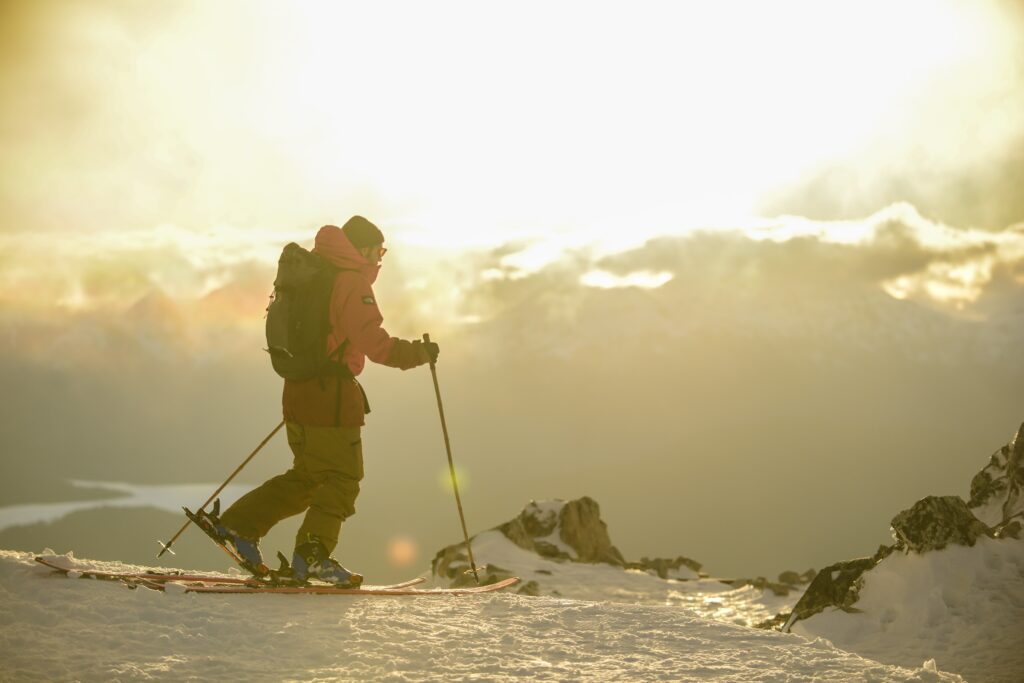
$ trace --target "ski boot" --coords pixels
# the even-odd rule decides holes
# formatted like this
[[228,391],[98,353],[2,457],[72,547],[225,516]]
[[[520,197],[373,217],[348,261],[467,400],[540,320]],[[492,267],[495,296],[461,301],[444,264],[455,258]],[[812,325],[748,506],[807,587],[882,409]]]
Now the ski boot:
[[318,538],[311,536],[307,542],[297,546],[294,551],[291,568],[293,578],[301,583],[313,579],[329,583],[341,588],[358,588],[362,583],[363,577],[359,574],[346,569],[329,554],[324,545]]
[[221,523],[214,524],[214,529],[219,536],[246,562],[254,567],[259,567],[264,566],[263,558],[258,539],[254,540],[239,535]]
[[201,510],[197,513],[191,512],[188,508],[184,508],[186,515],[194,522],[213,540],[223,547],[238,561],[241,566],[255,576],[260,577],[267,575],[269,570],[264,563],[258,540],[244,537],[238,534],[224,525],[219,518],[219,499],[214,502],[213,510]]

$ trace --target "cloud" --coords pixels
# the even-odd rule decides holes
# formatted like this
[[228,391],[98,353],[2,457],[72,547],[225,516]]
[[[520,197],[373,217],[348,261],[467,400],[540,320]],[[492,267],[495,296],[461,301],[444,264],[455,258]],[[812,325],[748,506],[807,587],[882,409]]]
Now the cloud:
[[[894,160],[883,160],[872,154],[835,161],[808,174],[796,183],[766,196],[758,208],[763,215],[796,214],[824,220],[848,218],[863,214],[878,206],[903,201],[922,207],[936,220],[991,229],[1000,229],[1024,220],[1024,193],[1019,191],[1024,181],[1024,131],[1009,137],[985,159],[958,167],[926,168],[916,164],[913,151],[904,151],[905,157]],[[1024,121],[1024,105],[1013,115]]]
[[[883,356],[927,358],[937,362],[970,364],[969,358],[1010,361],[1024,338],[1019,302],[1024,298],[1024,279],[1019,276],[1024,249],[1021,232],[956,229],[926,220],[910,207],[899,204],[849,225],[796,218],[729,232],[700,232],[656,238],[638,247],[612,254],[584,248],[567,249],[559,258],[530,273],[506,269],[507,251],[476,254],[473,268],[465,274],[459,311],[476,323],[454,330],[460,352],[475,354],[480,362],[512,358],[602,359],[671,354],[673,349],[696,347],[695,353],[708,354],[707,345],[775,363],[768,349],[778,348],[786,364],[802,357],[820,362],[854,363],[857,352]],[[594,279],[594,272],[606,273],[604,281]],[[658,283],[650,283],[650,274],[660,274]]]
[[965,57],[924,79],[909,80],[901,86],[901,94],[913,93],[912,103],[862,144],[821,161],[791,180],[762,195],[758,208],[761,215],[797,214],[820,220],[848,219],[864,215],[877,207],[905,201],[916,206],[933,221],[997,231],[1024,220],[1024,194],[1019,190],[1024,182],[1024,42],[1024,5],[1018,2],[984,1],[959,5],[967,14],[950,37],[964,44]]
[[[643,330],[656,329],[662,338],[674,338],[706,325],[733,328],[750,324],[799,329],[829,306],[843,311],[851,302],[870,301],[882,317],[904,315],[884,301],[906,303],[941,316],[999,320],[1015,314],[1024,280],[1024,231],[961,229],[927,220],[908,204],[897,204],[856,221],[815,221],[795,216],[763,222],[747,228],[665,236],[616,252],[555,237],[546,242],[521,241],[482,251],[437,252],[397,243],[376,286],[391,334],[414,339],[427,329],[436,337],[472,339],[491,334],[493,344],[535,344],[531,337],[538,324],[552,331],[585,323],[637,331],[631,346],[650,336]],[[100,363],[115,350],[124,357],[185,356],[210,359],[260,345],[264,313],[281,245],[293,241],[310,246],[310,231],[189,230],[167,225],[155,230],[62,235],[0,235],[0,293],[7,350],[44,363],[51,358]],[[857,323],[851,311],[846,325],[871,327],[878,321]]]
[[[896,202],[910,202],[933,220],[956,225],[999,230],[1024,219],[1024,115],[1024,9],[1022,3],[999,0],[984,0],[953,4],[962,15],[942,43],[958,43],[963,56],[924,78],[904,79],[896,95],[909,98],[902,107],[884,97],[878,105],[893,116],[860,144],[824,160],[762,196],[757,210],[763,215],[796,214],[820,220],[850,219]],[[927,16],[919,15],[921,35],[927,34]],[[904,45],[911,51],[918,46]]]

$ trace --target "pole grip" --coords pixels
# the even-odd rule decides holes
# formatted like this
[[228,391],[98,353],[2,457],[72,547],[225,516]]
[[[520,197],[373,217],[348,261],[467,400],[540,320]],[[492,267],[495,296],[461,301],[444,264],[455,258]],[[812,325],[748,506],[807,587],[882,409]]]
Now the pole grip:
[[[430,344],[430,337],[429,333],[423,333],[423,340],[425,344]],[[431,359],[429,363],[432,369],[435,367],[435,363],[433,359],[430,355],[428,350],[428,355]]]

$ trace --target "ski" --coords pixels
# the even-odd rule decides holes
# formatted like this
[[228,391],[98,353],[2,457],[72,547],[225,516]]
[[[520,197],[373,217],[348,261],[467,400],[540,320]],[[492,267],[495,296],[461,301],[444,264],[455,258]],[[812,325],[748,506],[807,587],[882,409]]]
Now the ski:
[[[254,578],[218,576],[180,572],[175,571],[111,572],[97,569],[60,566],[42,557],[36,557],[35,561],[65,575],[74,572],[82,578],[117,581],[128,583],[138,583],[151,588],[163,589],[163,584],[169,583],[186,584],[200,584],[216,587],[250,587],[264,590],[274,588],[334,588],[327,584],[310,584],[302,585],[294,583],[284,585]],[[398,590],[417,585],[426,581],[422,576],[398,583],[376,586],[365,586],[371,590]]]
[[358,588],[342,588],[318,585],[292,586],[232,586],[204,585],[188,586],[185,592],[224,594],[254,594],[259,593],[292,594],[318,594],[408,596],[453,595],[469,595],[493,592],[515,585],[521,580],[516,577],[512,577],[493,584],[462,588],[435,588],[393,587],[389,586],[383,587],[365,586]]
[[191,574],[174,570],[162,571],[122,572],[112,572],[91,568],[67,567],[61,566],[41,557],[35,557],[36,562],[65,574],[74,572],[84,578],[88,578],[108,580],[134,579],[158,582],[174,581],[179,582],[195,582],[229,584],[258,585],[261,580],[254,578],[249,578],[200,574]]

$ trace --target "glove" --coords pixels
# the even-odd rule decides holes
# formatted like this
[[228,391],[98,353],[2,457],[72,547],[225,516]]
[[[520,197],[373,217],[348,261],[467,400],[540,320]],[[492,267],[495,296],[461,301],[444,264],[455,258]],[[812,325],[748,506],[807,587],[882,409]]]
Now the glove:
[[428,357],[429,362],[432,364],[436,363],[439,355],[439,347],[437,343],[433,342],[423,342],[423,347]]

